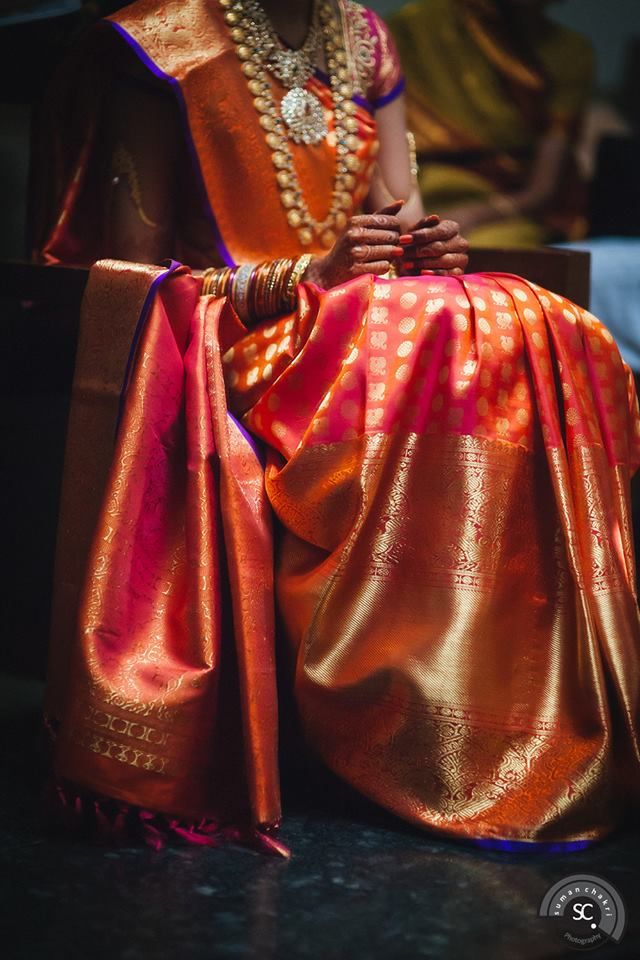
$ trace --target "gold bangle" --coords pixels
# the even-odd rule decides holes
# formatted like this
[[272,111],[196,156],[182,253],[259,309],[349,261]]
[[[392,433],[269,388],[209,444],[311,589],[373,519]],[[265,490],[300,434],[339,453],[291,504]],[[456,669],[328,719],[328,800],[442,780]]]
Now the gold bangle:
[[211,267],[206,269],[203,274],[202,295],[211,295],[215,297],[220,297],[226,295],[226,291],[230,280],[234,271],[230,267],[220,268]]
[[498,213],[505,218],[516,216],[520,213],[517,203],[513,198],[505,194],[499,193],[494,193],[488,199],[488,204]]
[[306,272],[313,257],[313,254],[304,254],[296,260],[290,272],[286,287],[287,306],[291,307],[295,304],[296,291]]
[[235,279],[237,272],[237,268],[227,268],[224,276],[220,282],[217,291],[217,295],[221,297],[224,296],[228,296],[231,282]]
[[406,136],[409,154],[409,158],[410,170],[413,184],[417,184],[419,168],[417,161],[416,143],[414,134],[407,129]]
[[269,266],[269,262],[263,262],[256,267],[250,302],[251,306],[250,312],[254,320],[256,320],[264,315],[264,289],[268,273]]
[[235,272],[233,288],[230,298],[238,315],[243,322],[247,322],[250,318],[248,307],[248,295],[251,283],[251,279],[255,269],[255,264],[248,263],[241,266]]
[[287,295],[287,288],[291,273],[295,265],[295,260],[290,257],[282,261],[278,275],[277,294],[277,300],[276,309],[279,314],[287,310],[289,305],[289,299]]
[[305,254],[297,258],[282,258],[257,264],[245,264],[233,270],[223,268],[218,270],[211,268],[204,273],[203,292],[228,296],[242,321],[246,323],[267,319],[289,311],[295,303],[296,290],[312,259],[312,254]]
[[217,268],[209,267],[203,272],[202,295],[209,295],[211,291],[211,287],[214,275],[217,273]]
[[265,311],[268,318],[276,313],[278,278],[282,260],[274,260],[270,266],[266,286],[266,294]]
[[282,296],[282,282],[284,274],[287,271],[290,261],[279,259],[273,262],[270,268],[267,284],[267,295],[265,307],[267,316],[273,316],[277,314],[281,306]]

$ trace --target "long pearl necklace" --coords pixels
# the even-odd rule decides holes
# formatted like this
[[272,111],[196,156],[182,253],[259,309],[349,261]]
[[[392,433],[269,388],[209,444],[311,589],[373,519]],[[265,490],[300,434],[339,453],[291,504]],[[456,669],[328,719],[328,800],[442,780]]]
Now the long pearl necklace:
[[[284,85],[289,85],[272,67],[274,55],[273,38],[275,34],[262,9],[255,0],[219,0],[244,73],[271,153],[282,205],[286,212],[288,224],[297,232],[301,245],[310,245],[316,237],[325,248],[332,247],[337,233],[347,222],[346,210],[351,209],[355,175],[361,166],[357,154],[360,143],[357,136],[358,124],[354,117],[356,107],[352,100],[353,88],[347,65],[342,18],[329,0],[322,0],[317,7],[327,67],[330,73],[336,141],[336,170],[330,206],[326,217],[319,222],[311,214],[302,193],[288,140],[290,135],[294,142],[316,143],[325,138],[327,133],[322,106],[315,96],[298,85],[307,68],[298,69],[302,61],[296,61],[296,67],[287,74],[295,84],[282,101],[280,114],[277,108],[268,74],[272,71]],[[290,102],[292,125],[300,138],[296,139],[288,126],[286,100],[292,93],[297,102]],[[266,19],[271,37],[266,47],[261,24]],[[308,98],[315,100],[322,115],[322,132],[319,136],[320,121],[313,105]],[[276,56],[276,68],[284,72],[284,62]],[[306,84],[313,71],[312,60],[307,56],[311,70],[304,80]],[[306,129],[315,139],[305,139],[301,132]],[[302,50],[311,45],[308,37]]]

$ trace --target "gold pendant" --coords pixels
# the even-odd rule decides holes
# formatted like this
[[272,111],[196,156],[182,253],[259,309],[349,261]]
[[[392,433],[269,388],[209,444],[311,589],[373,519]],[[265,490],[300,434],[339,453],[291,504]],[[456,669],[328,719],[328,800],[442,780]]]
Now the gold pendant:
[[314,145],[320,142],[326,137],[328,132],[325,120],[322,104],[316,96],[301,87],[294,87],[283,97],[280,108],[282,117],[288,129],[290,138],[296,143],[301,143]]

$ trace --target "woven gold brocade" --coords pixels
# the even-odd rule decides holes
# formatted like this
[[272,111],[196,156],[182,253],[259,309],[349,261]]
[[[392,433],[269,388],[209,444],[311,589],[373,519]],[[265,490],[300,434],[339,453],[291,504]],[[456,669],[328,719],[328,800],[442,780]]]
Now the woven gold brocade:
[[[111,382],[115,365],[122,372],[135,325],[144,278],[147,294],[157,268],[132,269],[130,264],[107,262],[95,266],[84,306],[86,323],[76,375],[58,558],[58,578],[86,569],[75,636],[71,620],[76,611],[78,580],[72,581],[73,597],[60,578],[49,683],[49,712],[62,720],[56,755],[56,773],[65,780],[143,808],[196,819],[206,817],[240,826],[274,824],[280,816],[277,765],[277,725],[273,636],[272,559],[268,510],[260,464],[236,422],[227,416],[219,348],[238,323],[221,301],[199,299],[200,283],[182,267],[170,273],[150,309],[137,348],[118,435],[113,441],[120,383]],[[88,448],[83,427],[99,426],[100,457],[86,478],[79,474],[79,450]],[[110,328],[114,336],[97,344],[95,333]],[[66,528],[80,529],[82,536],[71,539]]]
[[[300,645],[296,682],[298,702],[310,739],[329,765],[365,794],[409,820],[457,835],[529,840],[593,838],[609,827],[616,811],[611,804],[612,758],[608,752],[609,726],[601,673],[592,663],[602,636],[616,638],[619,676],[633,666],[633,651],[623,639],[633,637],[635,610],[608,591],[598,599],[598,624],[584,611],[569,572],[561,525],[556,513],[552,484],[539,462],[512,445],[480,438],[415,436],[370,438],[360,452],[344,449],[344,462],[357,460],[364,488],[361,506],[346,542],[329,556],[293,537],[285,541],[278,581],[280,605],[295,646]],[[335,470],[337,451],[316,446],[276,488],[275,506],[287,523],[287,503],[296,504],[307,476]]]
[[[367,282],[332,291],[324,298],[310,334],[307,319],[316,306],[302,295],[299,322],[287,319],[241,340],[228,358],[228,383],[240,405],[252,401],[246,422],[279,447],[287,462],[276,459],[266,475],[269,498],[285,531],[276,591],[296,663],[295,693],[308,738],[329,766],[359,790],[407,820],[456,836],[528,841],[582,840],[600,836],[615,824],[621,805],[638,791],[637,693],[638,620],[629,529],[628,480],[637,457],[635,399],[628,403],[625,373],[611,336],[590,314],[522,280],[487,276],[423,283]],[[287,369],[265,379],[265,362],[286,357],[294,341],[299,347]],[[618,750],[610,749],[615,729],[620,730]]]

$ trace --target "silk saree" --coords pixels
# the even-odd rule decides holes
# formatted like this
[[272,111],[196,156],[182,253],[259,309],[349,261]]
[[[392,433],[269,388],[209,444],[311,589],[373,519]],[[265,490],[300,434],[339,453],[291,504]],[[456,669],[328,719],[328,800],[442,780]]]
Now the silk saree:
[[[69,433],[58,554],[48,711],[59,725],[55,765],[59,778],[94,796],[97,812],[112,797],[119,815],[134,807],[151,830],[161,812],[177,832],[205,843],[227,830],[270,846],[279,815],[274,608],[276,604],[293,673],[294,694],[309,748],[356,789],[409,822],[453,837],[491,842],[583,844],[610,831],[638,794],[638,622],[629,516],[629,477],[638,464],[638,415],[632,380],[608,331],[589,312],[520,278],[500,274],[392,279],[364,277],[328,291],[303,283],[296,312],[245,330],[227,302],[200,296],[200,281],[178,263],[159,268],[103,260],[94,267],[85,301]],[[286,229],[267,167],[262,182],[272,221],[295,252],[295,233]],[[241,260],[251,239],[230,217],[221,235],[229,255]],[[58,224],[58,243],[79,210],[72,205]],[[267,235],[261,255],[276,255],[280,248]],[[187,106],[190,80],[176,70]],[[166,67],[155,48],[154,66]]]

